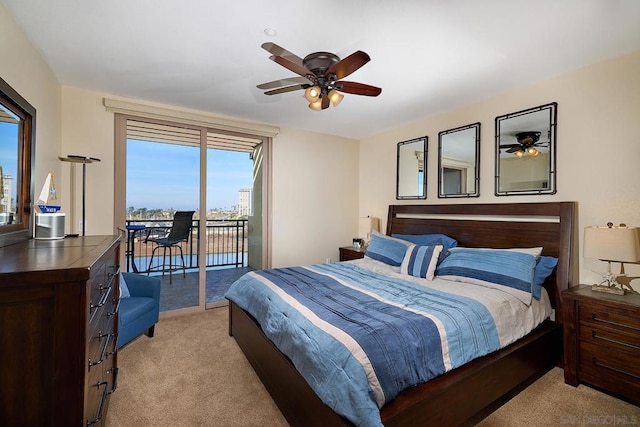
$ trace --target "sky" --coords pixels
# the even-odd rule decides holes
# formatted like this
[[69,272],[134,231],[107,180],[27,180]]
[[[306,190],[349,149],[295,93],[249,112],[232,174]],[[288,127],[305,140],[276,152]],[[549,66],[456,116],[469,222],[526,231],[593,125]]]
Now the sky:
[[17,162],[17,125],[4,122],[0,122],[0,166],[2,166],[4,175],[10,175],[16,178]]
[[[197,210],[199,201],[199,175],[200,171],[198,147],[133,140],[127,140],[126,207],[156,209]],[[252,187],[252,161],[247,153],[208,149],[207,163],[207,210],[218,208],[230,208],[238,205],[238,189]]]

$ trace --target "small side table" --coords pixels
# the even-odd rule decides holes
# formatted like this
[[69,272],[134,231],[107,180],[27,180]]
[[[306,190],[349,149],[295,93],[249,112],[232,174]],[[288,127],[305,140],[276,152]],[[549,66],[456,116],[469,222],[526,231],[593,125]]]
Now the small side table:
[[360,259],[364,257],[366,252],[366,248],[358,248],[351,246],[345,247],[339,247],[340,257],[340,261],[346,261],[351,260]]
[[[127,262],[127,272],[133,271],[135,273],[139,272],[137,267],[135,263],[135,235],[137,231],[142,230],[146,228],[144,224],[128,224],[126,226],[128,237],[127,235],[126,249],[125,254]],[[129,268],[132,267],[132,270]]]
[[617,295],[591,291],[590,285],[571,288],[563,292],[564,362],[565,383],[576,386],[580,383],[585,383],[632,402],[640,406],[640,367],[637,362],[640,358],[640,295]]

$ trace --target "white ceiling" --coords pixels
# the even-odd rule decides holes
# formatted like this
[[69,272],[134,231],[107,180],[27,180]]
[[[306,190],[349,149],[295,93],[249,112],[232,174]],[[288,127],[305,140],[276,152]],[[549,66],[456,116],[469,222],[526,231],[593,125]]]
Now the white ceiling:
[[[0,0],[40,51],[61,84],[132,98],[179,106],[281,126],[293,127],[359,139],[436,113],[443,112],[527,84],[640,49],[640,1],[636,0],[350,0],[297,1],[283,0],[245,0],[227,1],[201,0]],[[347,94],[341,105],[318,112],[310,110],[300,91],[266,97],[255,85],[296,75],[267,58],[269,54],[259,46],[269,40],[302,57],[314,51],[328,51],[344,57],[359,49],[369,53],[371,61],[346,79],[381,87],[383,93],[376,98]],[[276,29],[277,35],[269,38],[263,30]]]

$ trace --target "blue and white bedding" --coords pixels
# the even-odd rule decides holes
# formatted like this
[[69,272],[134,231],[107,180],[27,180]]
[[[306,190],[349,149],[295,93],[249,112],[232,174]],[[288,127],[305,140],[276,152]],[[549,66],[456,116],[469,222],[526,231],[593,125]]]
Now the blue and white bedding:
[[471,360],[499,349],[524,336],[550,315],[551,309],[546,293],[528,305],[506,292],[476,284],[439,279],[430,280],[399,273],[396,268],[372,259],[362,259],[356,261],[256,271],[245,275],[231,286],[226,296],[257,319],[265,334],[291,361],[319,397],[331,408],[359,426],[382,426],[379,409],[404,389],[427,381]]

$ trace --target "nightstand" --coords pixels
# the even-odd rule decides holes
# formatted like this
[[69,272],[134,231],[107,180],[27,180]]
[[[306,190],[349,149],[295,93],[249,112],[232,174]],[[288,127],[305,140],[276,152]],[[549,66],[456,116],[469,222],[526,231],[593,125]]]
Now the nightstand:
[[579,286],[563,292],[564,363],[565,383],[575,386],[582,382],[591,385],[636,404],[640,405],[640,295],[618,295],[593,292],[589,286]]
[[363,258],[365,254],[366,250],[365,248],[358,248],[351,246],[346,247],[339,247],[340,257],[340,261],[345,261]]

